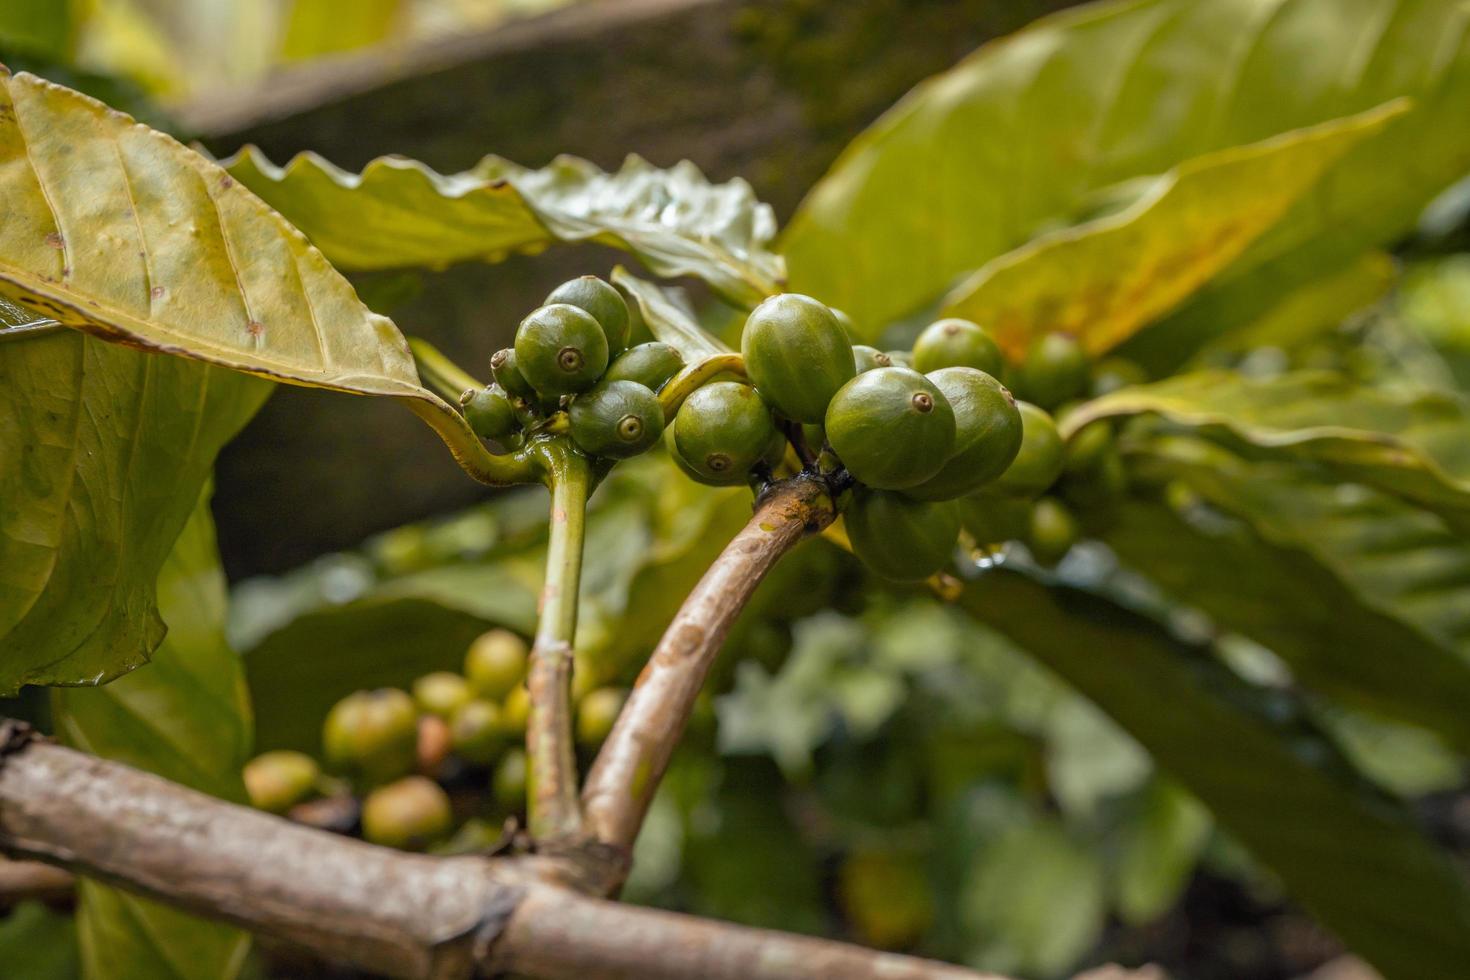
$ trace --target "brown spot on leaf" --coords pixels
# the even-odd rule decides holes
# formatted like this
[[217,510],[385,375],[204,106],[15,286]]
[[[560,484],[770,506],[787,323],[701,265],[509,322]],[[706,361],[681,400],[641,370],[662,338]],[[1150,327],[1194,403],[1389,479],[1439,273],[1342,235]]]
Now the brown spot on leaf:
[[254,338],[258,338],[262,336],[265,330],[265,325],[259,321],[251,320],[247,326],[247,332]]
[[160,285],[155,285],[150,290],[150,297],[155,300],[163,298],[166,292],[165,288]]
[[221,176],[219,183],[219,187],[223,190],[228,190],[233,186],[234,182],[233,178],[227,174]]
[[46,245],[52,248],[59,250],[64,248],[65,244],[63,236],[57,232],[47,234],[44,240]]

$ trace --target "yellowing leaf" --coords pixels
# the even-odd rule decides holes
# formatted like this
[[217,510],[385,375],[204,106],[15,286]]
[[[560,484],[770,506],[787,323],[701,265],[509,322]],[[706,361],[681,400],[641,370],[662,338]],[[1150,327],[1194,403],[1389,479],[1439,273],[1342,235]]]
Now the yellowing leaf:
[[989,326],[1009,353],[1019,358],[1033,334],[1056,331],[1072,334],[1093,354],[1107,351],[1183,300],[1237,258],[1253,240],[1273,225],[1347,150],[1408,109],[1406,99],[1361,114],[1193,158],[1174,168],[1135,203],[1116,214],[1039,237],[1017,249],[993,259],[955,289],[946,300],[946,315],[961,316]]
[[498,261],[511,252],[537,250],[555,242],[594,242],[630,251],[660,277],[699,276],[724,295],[748,307],[778,289],[785,272],[782,260],[768,250],[775,233],[775,217],[742,179],[713,185],[688,161],[663,171],[632,155],[617,173],[606,173],[584,160],[562,155],[542,170],[531,170],[491,155],[463,174],[442,175],[413,160],[390,156],[371,161],[359,175],[347,172],[314,154],[302,153],[281,168],[252,146],[222,164],[236,177],[292,221],[340,267],[354,270],[419,266],[439,267],[466,260]]

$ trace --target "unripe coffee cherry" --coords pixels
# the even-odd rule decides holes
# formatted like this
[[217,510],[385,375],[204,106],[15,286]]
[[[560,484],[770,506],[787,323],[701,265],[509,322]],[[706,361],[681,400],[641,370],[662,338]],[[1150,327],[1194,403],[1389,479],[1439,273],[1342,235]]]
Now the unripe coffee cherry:
[[511,736],[524,736],[530,711],[530,699],[528,689],[522,684],[513,688],[506,696],[501,705],[501,730]]
[[664,425],[663,409],[653,391],[638,382],[604,380],[573,400],[569,410],[570,432],[576,445],[590,455],[615,459],[631,458],[651,448],[662,436]]
[[931,324],[916,339],[913,350],[913,367],[924,374],[944,368],[962,366],[983,371],[993,376],[999,376],[1004,369],[1004,358],[998,345],[986,330],[974,322],[958,318],[946,318]]
[[607,340],[602,328],[592,316],[580,308],[566,304],[555,304],[535,310],[521,322],[515,337],[516,365],[540,396],[550,401],[589,389],[606,369],[609,357]]
[[598,745],[606,738],[615,723],[626,697],[626,692],[619,689],[605,687],[593,690],[583,697],[577,706],[576,731],[577,740],[582,744],[589,747]]
[[527,777],[527,758],[523,750],[516,748],[507,751],[495,770],[492,786],[495,800],[503,808],[517,810],[523,809],[526,801]]
[[423,776],[409,776],[375,790],[367,796],[362,807],[361,820],[364,839],[378,845],[402,849],[420,850],[445,836],[452,826],[452,810],[449,798],[437,784]]
[[1038,563],[1047,566],[1055,565],[1063,558],[1077,541],[1080,533],[1077,521],[1066,507],[1053,497],[1047,496],[1038,500],[1032,510],[1030,527],[1026,539],[1027,546]]
[[536,399],[536,391],[519,368],[514,348],[507,348],[496,352],[491,358],[490,363],[495,383],[510,397],[530,402]]
[[1030,402],[1018,401],[1017,406],[1022,421],[1022,442],[1015,458],[1004,472],[981,491],[985,494],[1025,497],[1035,497],[1048,489],[1062,472],[1065,455],[1064,446],[1054,421],[1049,414]]
[[1100,397],[1122,388],[1148,382],[1148,376],[1142,367],[1135,362],[1121,357],[1110,357],[1097,364],[1094,369],[1091,393],[1093,397]]
[[898,581],[919,581],[945,567],[952,559],[960,528],[958,510],[952,501],[940,502],[916,501],[895,492],[858,488],[843,515],[847,534],[855,555],[871,570],[882,577]]
[[971,535],[979,546],[988,548],[998,546],[1008,541],[1024,539],[1030,531],[1032,502],[1027,499],[980,493],[962,497],[957,500],[962,527]]
[[370,785],[386,782],[412,771],[416,760],[417,736],[417,711],[413,699],[404,691],[384,688],[370,691],[359,691],[339,701],[328,713],[324,726],[324,747],[326,759],[331,766],[358,777]]
[[889,367],[871,370],[855,377],[834,396],[828,409],[825,428],[828,442],[855,479],[876,489],[900,489],[917,486],[937,474],[948,459],[956,442],[956,418],[945,396],[933,382],[909,368]]
[[857,373],[863,373],[876,368],[893,366],[893,359],[886,353],[868,345],[854,345],[853,350]]
[[481,699],[474,699],[466,703],[455,712],[450,721],[451,741],[454,752],[469,762],[480,765],[486,765],[493,761],[503,746],[503,729],[502,710],[496,703]]
[[466,656],[464,672],[471,687],[481,697],[499,701],[524,680],[529,649],[525,641],[517,635],[507,630],[497,628],[484,633],[472,643]]
[[1022,437],[1021,417],[1011,393],[988,373],[968,367],[948,367],[932,372],[927,376],[942,392],[954,412],[956,425],[955,444],[950,456],[938,474],[918,486],[905,491],[909,496],[924,500],[953,499],[978,489],[1004,472],[1018,453]]
[[899,856],[881,852],[859,852],[848,857],[838,870],[837,895],[842,910],[865,944],[884,949],[903,949],[919,941],[934,921],[935,901],[929,882],[912,856]]
[[251,760],[244,768],[243,779],[249,800],[254,807],[273,813],[282,814],[314,793],[321,775],[320,770],[315,760],[300,752],[279,750],[265,753]]
[[1012,377],[1014,388],[1021,397],[1044,408],[1053,409],[1084,394],[1088,388],[1090,367],[1086,353],[1076,339],[1066,334],[1049,333],[1033,340],[1022,363],[1017,367]]
[[433,777],[438,771],[451,750],[451,735],[446,720],[436,715],[426,714],[419,717],[416,759],[416,768],[418,773]]
[[596,276],[583,276],[564,283],[548,295],[543,305],[566,304],[582,309],[593,317],[603,329],[609,352],[615,353],[627,348],[630,328],[630,316],[627,304],[616,288]]
[[765,400],[781,415],[796,422],[821,423],[832,396],[856,374],[854,355],[846,334],[833,313],[820,302],[799,294],[783,294],[767,298],[749,315],[742,334],[741,349],[747,373]]
[[614,359],[603,376],[602,382],[617,381],[629,381],[638,383],[656,392],[686,365],[684,359],[677,349],[667,344],[655,341],[641,344],[628,349]]
[[673,426],[672,440],[679,460],[694,479],[710,485],[736,485],[746,482],[748,472],[771,452],[773,441],[779,437],[767,405],[755,388],[735,382],[717,382],[702,386],[688,397],[678,411]]
[[473,431],[483,439],[500,440],[514,432],[518,424],[514,407],[505,391],[498,384],[481,388],[467,389],[460,398],[460,404],[464,415]]
[[443,718],[448,718],[473,698],[474,693],[464,677],[448,671],[438,671],[423,676],[415,680],[412,686],[413,697],[420,711]]

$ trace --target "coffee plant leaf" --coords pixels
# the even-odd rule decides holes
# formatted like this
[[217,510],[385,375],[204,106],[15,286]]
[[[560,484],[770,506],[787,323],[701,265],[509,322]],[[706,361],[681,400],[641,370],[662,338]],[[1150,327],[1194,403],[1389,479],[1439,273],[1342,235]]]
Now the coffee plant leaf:
[[612,280],[628,297],[631,305],[635,304],[654,338],[676,348],[690,365],[710,356],[732,352],[731,348],[697,323],[693,316],[677,303],[660,287],[634,276],[621,266],[613,271]]
[[1470,529],[1470,412],[1460,398],[1444,392],[1374,388],[1361,385],[1342,375],[1323,371],[1298,371],[1260,379],[1221,369],[1185,373],[1153,384],[1131,386],[1087,403],[1066,417],[1062,430],[1067,437],[1098,419],[1145,415],[1160,418],[1170,426],[1241,444],[1267,456],[1322,464],[1340,478],[1383,490],[1440,515],[1458,530]]
[[294,223],[341,269],[362,270],[423,266],[438,268],[462,261],[499,261],[512,254],[537,251],[559,242],[592,242],[629,251],[659,277],[697,277],[731,300],[749,307],[780,288],[785,266],[770,246],[775,234],[774,214],[741,178],[714,185],[689,161],[661,170],[634,154],[611,174],[580,158],[563,156],[537,171],[491,155],[466,172],[443,176],[417,161],[397,156],[379,157],[354,175],[311,153],[301,153],[284,166],[275,165],[253,146],[222,162],[230,173]]
[[0,498],[6,502],[0,519],[0,694],[13,692],[22,684],[98,684],[143,664],[163,639],[166,621],[157,613],[157,578],[210,473],[217,453],[250,419],[273,387],[264,381],[198,361],[152,355],[66,329],[8,339],[0,329]]
[[1351,117],[1276,136],[1258,143],[1215,151],[1180,163],[1132,205],[1117,213],[1037,237],[1024,246],[993,259],[954,289],[946,299],[944,313],[986,324],[1013,360],[1020,360],[1034,335],[1054,330],[1075,336],[1090,354],[1103,354],[1179,303],[1233,261],[1310,189],[1349,149],[1409,109],[1405,100]]
[[[1406,95],[1414,100],[1413,110],[1352,150],[1312,194],[1308,194],[1222,274],[1219,311],[1207,323],[1242,323],[1241,293],[1279,298],[1287,279],[1268,290],[1255,280],[1289,259],[1296,280],[1321,274],[1339,254],[1345,261],[1410,229],[1424,203],[1470,168],[1470,130],[1459,124],[1470,86],[1470,40],[1458,0],[1405,4],[1390,0],[1320,0],[1264,5],[1254,0],[1135,0],[1084,6],[1051,16],[980,49],[954,68],[923,83],[852,143],[803,203],[779,242],[789,264],[790,286],[849,312],[866,340],[877,337],[887,323],[930,306],[958,280],[1045,231],[1084,218],[1107,188],[1166,172],[1192,157],[1359,113]],[[1161,323],[1150,335],[1189,352]]]

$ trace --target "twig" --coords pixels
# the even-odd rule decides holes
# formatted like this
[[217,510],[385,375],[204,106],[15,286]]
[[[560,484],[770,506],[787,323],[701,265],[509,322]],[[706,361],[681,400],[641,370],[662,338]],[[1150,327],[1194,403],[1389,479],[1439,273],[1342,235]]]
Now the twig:
[[682,735],[699,690],[734,621],[768,571],[804,535],[821,530],[834,519],[833,505],[825,481],[805,474],[775,485],[760,501],[750,521],[717,558],[682,605],[651,656],[618,719],[598,755],[583,790],[583,810],[588,830],[602,843],[625,850],[631,847],[674,749]]
[[397,977],[456,980],[511,971],[548,980],[607,978],[743,980],[931,980],[982,980],[982,975],[962,968],[830,942],[615,904],[550,884],[537,859],[436,858],[393,851],[305,827],[194,792],[155,776],[42,741],[16,739],[17,727],[0,721],[0,851],[46,861],[212,918],[227,920],[312,953]]
[[0,913],[25,900],[58,901],[72,896],[75,885],[74,877],[68,872],[43,863],[28,861],[10,861],[0,857]]
[[722,374],[732,374],[742,377],[746,374],[743,357],[735,353],[712,355],[683,369],[667,382],[659,392],[659,401],[664,410],[666,423],[672,420],[687,397],[700,387]]
[[530,710],[527,726],[529,805],[528,821],[531,834],[540,841],[564,841],[578,838],[581,824],[577,795],[577,774],[572,735],[571,678],[585,528],[585,508],[592,484],[589,462],[561,438],[537,444],[545,465],[552,498],[545,578],[540,600],[539,620],[528,671]]

